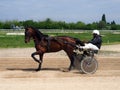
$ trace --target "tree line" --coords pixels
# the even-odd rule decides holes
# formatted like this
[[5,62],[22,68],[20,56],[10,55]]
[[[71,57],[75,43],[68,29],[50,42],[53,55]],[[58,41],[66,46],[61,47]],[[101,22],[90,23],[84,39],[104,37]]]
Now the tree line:
[[104,30],[120,30],[120,25],[115,23],[114,19],[112,22],[108,22],[107,23],[105,14],[103,14],[100,21],[99,22],[95,22],[87,24],[83,23],[85,22],[79,21],[75,23],[73,22],[67,23],[64,21],[55,21],[49,18],[45,19],[47,20],[41,21],[36,21],[32,20],[20,21],[16,20],[8,21],[0,21],[0,29],[14,29],[18,28],[18,29],[20,28],[21,29],[28,26],[32,26],[37,28],[40,29],[74,29],[91,30],[95,29]]

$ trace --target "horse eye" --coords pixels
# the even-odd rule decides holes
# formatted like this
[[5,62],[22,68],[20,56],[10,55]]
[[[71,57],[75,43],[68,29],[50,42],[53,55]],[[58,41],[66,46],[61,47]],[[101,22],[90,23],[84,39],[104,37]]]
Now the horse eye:
[[31,34],[29,32],[25,32],[25,36],[29,36],[30,38]]

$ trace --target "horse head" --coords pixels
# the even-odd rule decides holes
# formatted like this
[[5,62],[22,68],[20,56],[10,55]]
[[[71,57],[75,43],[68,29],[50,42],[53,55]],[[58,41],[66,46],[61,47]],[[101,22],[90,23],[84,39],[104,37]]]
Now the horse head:
[[49,35],[45,35],[42,33],[37,29],[33,27],[28,27],[26,28],[25,29],[25,43],[31,42],[30,41],[30,39],[33,38],[34,40],[37,39],[40,41],[42,37],[47,36]]
[[33,31],[31,27],[27,27],[26,29],[25,27],[25,43],[31,42],[30,41],[30,40],[33,36],[34,32],[33,34]]

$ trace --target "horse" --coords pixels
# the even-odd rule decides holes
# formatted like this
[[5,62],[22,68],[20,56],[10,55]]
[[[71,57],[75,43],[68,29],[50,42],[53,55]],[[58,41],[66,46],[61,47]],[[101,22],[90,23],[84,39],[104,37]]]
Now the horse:
[[[26,27],[25,30],[25,43],[31,42],[30,41],[31,39],[34,40],[34,44],[36,49],[36,52],[32,53],[31,56],[35,61],[39,64],[37,69],[36,70],[36,71],[40,71],[41,70],[41,66],[43,61],[43,57],[44,53],[56,52],[62,50],[64,50],[69,58],[70,60],[70,65],[68,69],[70,71],[74,66],[73,50],[74,50],[76,43],[76,38],[74,38],[67,36],[53,36],[53,37],[46,35],[42,33],[37,29],[33,27]],[[35,55],[39,55],[39,59],[36,58]]]

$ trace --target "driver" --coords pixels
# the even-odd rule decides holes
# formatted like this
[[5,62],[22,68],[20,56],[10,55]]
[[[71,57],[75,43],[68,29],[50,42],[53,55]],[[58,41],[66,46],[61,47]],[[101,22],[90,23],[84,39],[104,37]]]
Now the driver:
[[[101,35],[100,37],[100,32],[97,30],[93,30],[92,35],[93,33],[93,37],[92,40],[91,40],[84,44],[86,45],[83,46],[78,47],[82,50],[88,49],[97,50],[97,51],[101,48],[102,40]],[[78,42],[80,41],[76,41],[76,44],[80,43]]]

